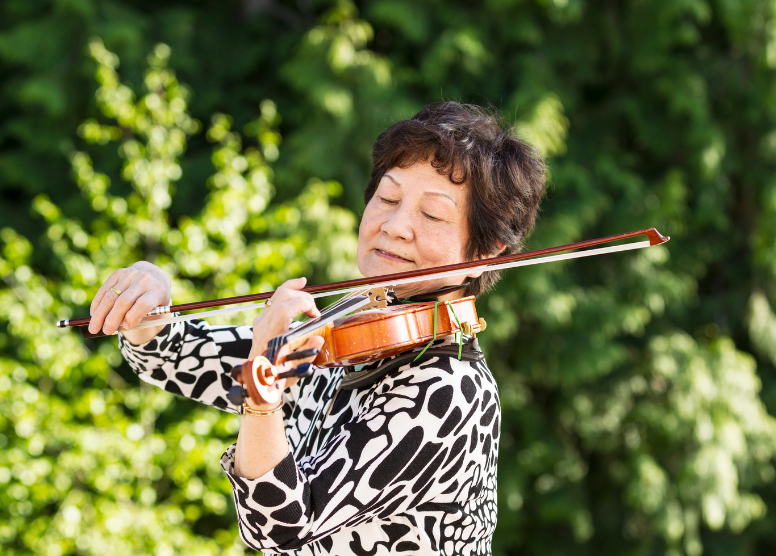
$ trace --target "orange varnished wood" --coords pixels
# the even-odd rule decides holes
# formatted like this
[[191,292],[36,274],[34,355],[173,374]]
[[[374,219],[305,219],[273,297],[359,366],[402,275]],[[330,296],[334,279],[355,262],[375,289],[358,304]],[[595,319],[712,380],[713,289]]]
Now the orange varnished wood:
[[437,312],[437,337],[442,337],[461,331],[453,315],[453,310],[460,323],[468,322],[473,325],[479,323],[473,296],[452,301],[440,303],[435,311],[433,302],[412,304],[365,311],[338,320],[316,334],[324,337],[325,343],[314,364],[321,367],[329,367],[367,363],[388,357],[427,343],[434,338],[434,313]]
[[[372,362],[392,356],[425,344],[436,338],[440,338],[459,332],[463,323],[469,323],[477,331],[480,326],[473,296],[439,303],[435,309],[435,302],[417,303],[369,310],[345,317],[312,331],[286,344],[279,353],[274,364],[258,373],[254,372],[254,359],[243,363],[241,380],[247,387],[250,397],[259,404],[266,396],[262,394],[273,382],[278,373],[277,368],[285,364],[285,356],[301,346],[313,335],[322,336],[324,344],[313,364],[320,367],[335,367]],[[436,336],[434,324],[436,312]]]

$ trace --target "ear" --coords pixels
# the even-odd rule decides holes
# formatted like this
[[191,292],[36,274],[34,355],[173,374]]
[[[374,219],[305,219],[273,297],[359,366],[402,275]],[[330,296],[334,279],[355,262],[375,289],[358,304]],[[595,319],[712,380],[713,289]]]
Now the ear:
[[[479,256],[474,260],[481,260],[485,258],[490,258],[495,257],[501,254],[505,249],[506,245],[499,241],[497,241],[497,249],[490,253],[485,256]],[[466,275],[467,278],[476,278],[480,276],[485,271],[479,270],[481,271],[475,271],[471,273]]]

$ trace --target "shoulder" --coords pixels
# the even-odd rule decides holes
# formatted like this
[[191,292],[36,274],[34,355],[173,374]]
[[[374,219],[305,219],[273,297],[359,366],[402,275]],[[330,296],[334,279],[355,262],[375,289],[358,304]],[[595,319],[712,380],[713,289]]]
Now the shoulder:
[[[425,413],[441,419],[469,416],[500,412],[496,383],[484,361],[458,360],[456,356],[442,355],[417,363],[411,362],[392,371],[376,384],[373,391],[373,402],[388,409],[393,405],[414,406],[419,415]],[[388,402],[397,398],[402,398],[407,401],[401,404]]]
[[411,361],[391,371],[380,383],[383,389],[387,389],[405,384],[432,383],[459,388],[464,396],[468,397],[482,391],[496,390],[496,383],[484,359],[477,361],[459,359],[456,355],[442,354],[426,357],[419,361]]

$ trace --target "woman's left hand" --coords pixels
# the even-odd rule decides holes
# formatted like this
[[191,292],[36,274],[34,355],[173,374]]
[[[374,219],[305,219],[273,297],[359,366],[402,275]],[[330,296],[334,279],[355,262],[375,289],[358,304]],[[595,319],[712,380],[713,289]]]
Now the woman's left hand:
[[[315,305],[314,300],[310,294],[300,291],[306,285],[306,279],[304,277],[287,281],[278,288],[266,306],[254,320],[252,347],[249,356],[250,360],[266,352],[269,340],[278,336],[287,331],[294,317],[303,313],[312,318],[320,317],[320,313]],[[321,336],[313,336],[298,350],[304,350],[316,348],[320,349],[325,342]],[[278,367],[278,372],[284,372],[304,363],[313,361],[315,356],[308,358],[285,363]],[[288,387],[298,382],[298,377],[288,379],[281,379],[276,383],[278,388]],[[249,400],[247,402],[250,407],[261,410],[265,410],[273,404],[256,404]]]

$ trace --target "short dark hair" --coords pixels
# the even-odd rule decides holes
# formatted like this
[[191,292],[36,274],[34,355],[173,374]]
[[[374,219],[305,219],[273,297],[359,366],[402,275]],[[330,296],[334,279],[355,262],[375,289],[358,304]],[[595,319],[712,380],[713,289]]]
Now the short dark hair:
[[[539,204],[545,188],[545,165],[541,155],[531,146],[510,134],[507,127],[494,111],[487,111],[481,107],[453,102],[429,104],[410,119],[395,123],[378,136],[373,148],[371,176],[364,194],[365,202],[369,203],[385,173],[394,167],[407,168],[418,162],[428,162],[455,184],[468,184],[468,222],[469,240],[465,257],[472,259],[494,253],[499,242],[505,245],[502,255],[518,252],[535,222]],[[478,296],[492,287],[499,278],[499,271],[490,271],[471,281],[464,294]]]

